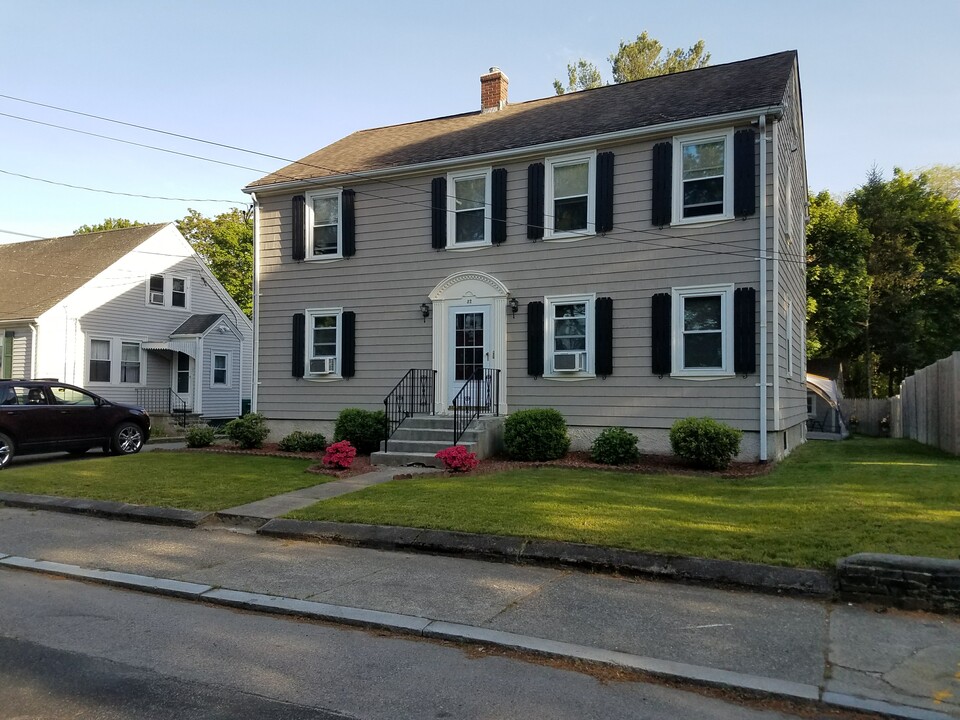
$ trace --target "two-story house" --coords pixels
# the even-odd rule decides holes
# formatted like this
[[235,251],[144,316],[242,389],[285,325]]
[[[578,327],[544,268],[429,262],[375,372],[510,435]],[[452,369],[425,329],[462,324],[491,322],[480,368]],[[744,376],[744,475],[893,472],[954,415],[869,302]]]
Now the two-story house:
[[[576,447],[585,448],[602,429],[619,424],[639,435],[641,451],[669,453],[668,430],[679,417],[710,416],[744,430],[741,459],[777,459],[805,440],[804,235],[807,190],[800,87],[796,52],[784,53],[516,104],[508,103],[508,79],[497,67],[481,77],[480,111],[357,132],[247,186],[255,202],[255,404],[277,435],[302,427],[328,432],[342,407],[380,408],[395,386],[415,412],[445,413],[464,404],[503,415],[522,408],[553,407],[565,415]],[[469,379],[483,390],[461,395]]]
[[152,413],[189,412],[208,420],[238,417],[252,393],[252,324],[172,223],[154,225],[0,245],[0,332],[2,336],[0,378],[53,378],[89,389],[113,401],[142,405]]

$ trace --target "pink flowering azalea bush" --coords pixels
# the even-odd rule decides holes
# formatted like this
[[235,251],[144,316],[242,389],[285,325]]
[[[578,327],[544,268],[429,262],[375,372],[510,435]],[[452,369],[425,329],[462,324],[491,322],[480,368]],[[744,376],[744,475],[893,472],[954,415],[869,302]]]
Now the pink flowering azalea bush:
[[466,472],[477,467],[479,463],[475,453],[469,451],[463,446],[452,446],[436,453],[435,457],[443,462],[444,466],[450,471],[457,472]]
[[353,462],[357,452],[356,448],[347,440],[342,440],[327,447],[323,460],[324,464],[330,466],[343,469],[349,468]]

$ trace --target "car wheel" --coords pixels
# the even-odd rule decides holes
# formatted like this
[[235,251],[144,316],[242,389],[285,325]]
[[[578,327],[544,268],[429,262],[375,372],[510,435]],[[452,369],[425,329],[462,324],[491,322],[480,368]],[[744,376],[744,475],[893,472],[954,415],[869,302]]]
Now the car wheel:
[[15,449],[12,439],[8,436],[0,432],[0,470],[8,466],[14,456]]
[[141,428],[133,422],[126,422],[120,424],[114,431],[112,447],[114,453],[123,455],[136,453],[140,451],[143,445],[144,439],[144,434]]

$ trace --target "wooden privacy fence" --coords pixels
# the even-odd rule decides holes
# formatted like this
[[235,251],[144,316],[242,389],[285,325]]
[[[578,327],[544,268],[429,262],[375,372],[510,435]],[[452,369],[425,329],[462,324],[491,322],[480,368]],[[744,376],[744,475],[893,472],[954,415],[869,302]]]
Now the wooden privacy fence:
[[[871,436],[880,436],[886,434],[881,431],[881,419],[891,417],[891,399],[876,399],[842,398],[840,402],[841,412],[846,423],[851,430],[859,434]],[[857,426],[852,425],[855,417]]]
[[901,385],[900,396],[892,399],[891,426],[891,436],[909,438],[956,455],[960,455],[960,350],[950,356],[920,370],[905,379]]

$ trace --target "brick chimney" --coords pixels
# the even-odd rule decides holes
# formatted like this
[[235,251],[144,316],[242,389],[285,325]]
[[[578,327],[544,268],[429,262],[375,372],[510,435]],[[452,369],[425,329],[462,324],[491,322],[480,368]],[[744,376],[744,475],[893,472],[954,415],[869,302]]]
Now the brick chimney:
[[481,111],[485,113],[498,111],[507,105],[508,97],[508,77],[497,67],[491,67],[489,73],[480,77],[481,87]]

